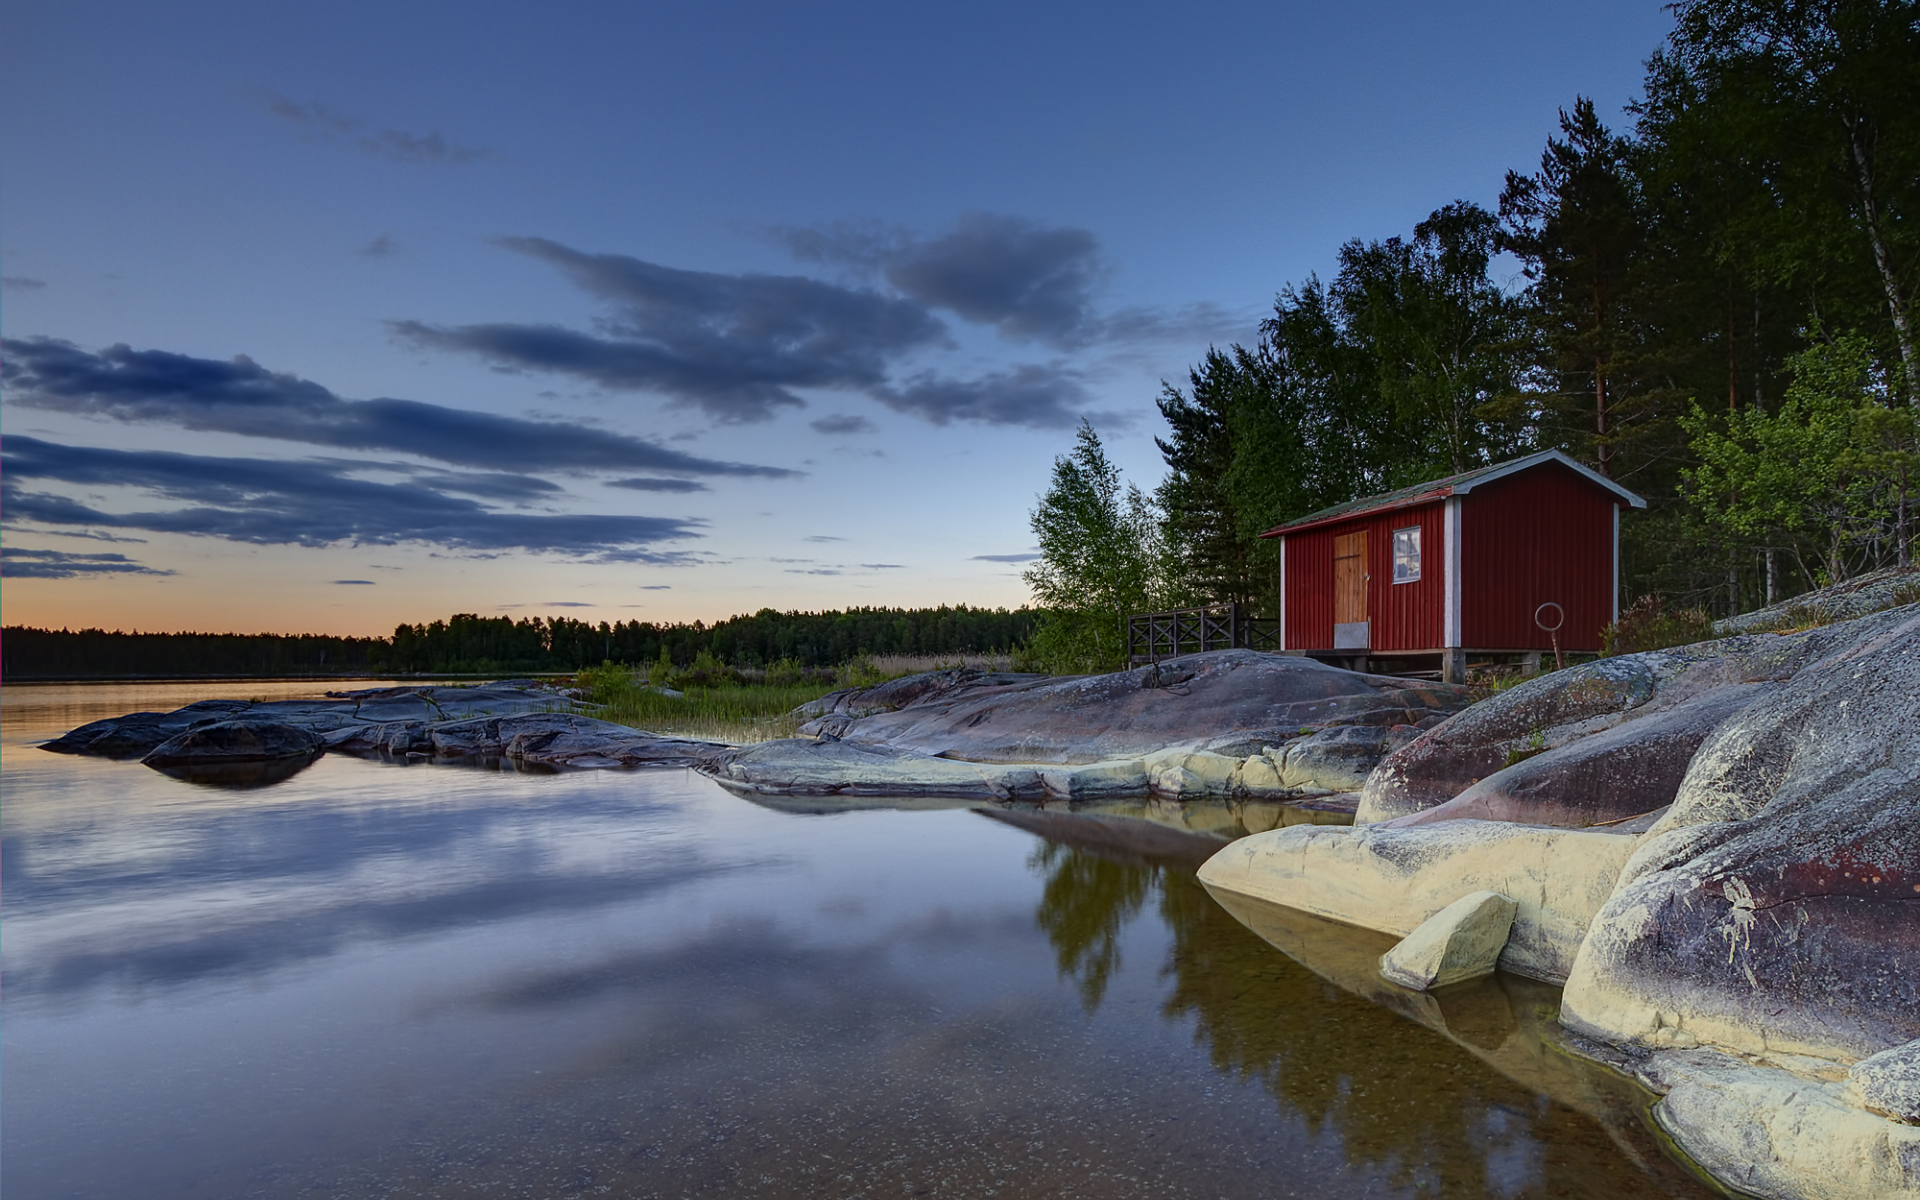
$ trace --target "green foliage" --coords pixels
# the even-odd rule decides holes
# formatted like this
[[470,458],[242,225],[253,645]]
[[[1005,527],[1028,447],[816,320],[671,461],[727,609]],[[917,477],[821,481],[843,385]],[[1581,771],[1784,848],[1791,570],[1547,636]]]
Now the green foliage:
[[1867,342],[1856,335],[1813,345],[1788,361],[1793,379],[1779,408],[1772,412],[1750,409],[1713,417],[1696,407],[1683,421],[1699,464],[1685,473],[1687,493],[1704,523],[1732,538],[1785,547],[1817,562],[1816,580],[1832,584],[1892,560],[1906,566],[1910,533],[1908,520],[1920,435],[1913,408],[1890,408],[1878,386]]
[[1128,614],[1152,609],[1166,597],[1163,575],[1166,558],[1160,520],[1151,500],[1136,487],[1123,489],[1119,471],[1106,457],[1097,433],[1083,420],[1072,453],[1055,458],[1051,484],[1030,517],[1041,555],[1023,576],[1046,615],[1028,644],[1028,655],[1058,674],[1113,669],[1125,661],[1124,621]]
[[1170,472],[1156,493],[1179,561],[1176,576],[1188,602],[1228,601],[1276,612],[1277,550],[1258,534],[1287,519],[1366,494],[1482,465],[1526,447],[1526,434],[1511,404],[1526,371],[1520,309],[1489,277],[1496,218],[1476,206],[1461,201],[1433,212],[1407,240],[1351,241],[1339,251],[1339,275],[1327,286],[1314,279],[1282,291],[1256,348],[1213,349],[1190,374],[1188,391],[1166,386],[1157,403],[1172,432],[1157,442]]

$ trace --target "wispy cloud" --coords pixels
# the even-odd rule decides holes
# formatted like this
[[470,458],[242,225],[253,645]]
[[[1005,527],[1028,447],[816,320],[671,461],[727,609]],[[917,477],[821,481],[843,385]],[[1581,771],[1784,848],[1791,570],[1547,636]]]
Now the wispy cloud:
[[130,574],[160,576],[174,575],[174,571],[151,568],[117,553],[76,554],[53,550],[5,546],[0,548],[0,575],[10,578],[67,579],[107,575],[126,575]]
[[637,491],[660,493],[690,493],[710,490],[706,484],[691,480],[653,477],[634,477],[604,481],[608,486]]
[[546,470],[648,470],[680,475],[778,478],[799,475],[792,469],[704,459],[639,438],[572,422],[514,418],[402,399],[347,400],[311,380],[269,370],[245,355],[222,361],[117,344],[95,354],[60,339],[0,339],[0,371],[10,403],[130,422],[159,422],[187,428],[348,449],[400,452],[454,464],[512,473]]
[[357,251],[359,255],[375,258],[391,257],[399,252],[399,244],[390,235],[382,233]]
[[796,276],[732,275],[683,270],[616,254],[588,254],[540,237],[500,238],[501,247],[544,261],[613,308],[601,335],[544,325],[486,324],[446,327],[415,321],[392,322],[394,333],[414,344],[470,353],[507,366],[570,373],[610,389],[653,391],[728,423],[765,420],[780,408],[804,405],[795,388],[867,389],[884,383],[889,362],[901,354],[944,342],[945,327],[919,304],[866,290]]
[[[205,456],[153,451],[126,451],[68,446],[14,434],[0,448],[0,501],[7,523],[127,529],[214,537],[242,543],[300,545],[425,543],[457,551],[530,550],[592,555],[611,561],[684,562],[685,552],[657,549],[659,543],[701,536],[689,521],[644,516],[504,513],[416,481],[384,483],[354,477],[354,464]],[[25,482],[67,483],[85,488],[132,488],[170,505],[143,511],[108,511],[58,493],[23,491]]]
[[375,586],[374,581],[369,580],[347,579],[330,581],[335,585],[346,586]]
[[[953,378],[925,368],[902,380],[901,371],[923,352],[954,345],[932,303],[986,320],[988,284],[959,278],[969,241],[991,235],[963,227],[954,243],[937,239],[899,261],[912,290],[840,283],[796,276],[732,275],[677,269],[623,255],[586,253],[541,237],[502,238],[501,247],[547,262],[610,308],[593,333],[547,324],[493,323],[447,326],[414,319],[389,322],[395,336],[412,345],[474,355],[504,368],[564,373],[611,390],[655,393],[673,404],[696,407],[721,422],[757,422],[806,403],[801,393],[815,389],[865,394],[898,411],[943,424],[957,420],[1052,429],[1076,424],[1086,392],[1076,372],[1057,364],[1023,366],[974,378]],[[992,321],[1007,331],[1054,329],[1066,345],[1066,329],[1086,322],[1059,269],[1003,283],[1010,296]],[[1012,231],[1040,247],[1015,247],[1002,257],[1042,253],[1057,237],[1022,226]],[[862,417],[822,417],[815,427],[830,434],[870,430]]]
[[1043,557],[1037,552],[998,554],[973,555],[970,561],[981,561],[999,563],[1017,563],[1033,561]]
[[463,165],[497,157],[494,151],[485,147],[460,145],[449,141],[437,130],[422,134],[394,128],[376,128],[364,119],[320,102],[299,102],[274,94],[266,95],[265,111],[302,129],[307,135],[326,141],[341,141],[374,156],[405,163]]
[[870,420],[862,416],[843,414],[836,414],[817,419],[809,423],[815,431],[828,435],[850,435],[877,432],[877,426]]
[[0,286],[8,290],[27,292],[43,290],[48,286],[45,281],[36,278],[21,276],[0,276]]

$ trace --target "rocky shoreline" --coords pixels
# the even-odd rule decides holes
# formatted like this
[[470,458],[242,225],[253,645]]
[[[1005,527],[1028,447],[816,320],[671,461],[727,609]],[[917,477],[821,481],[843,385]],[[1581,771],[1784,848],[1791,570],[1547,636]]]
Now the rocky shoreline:
[[224,700],[93,723],[46,745],[49,750],[127,758],[210,783],[272,783],[328,752],[410,761],[479,762],[525,770],[690,766],[751,801],[782,809],[985,804],[989,814],[1045,836],[1192,863],[1215,898],[1279,948],[1317,970],[1301,920],[1327,919],[1401,939],[1377,964],[1338,970],[1340,984],[1420,1012],[1427,987],[1441,996],[1497,969],[1562,988],[1558,1018],[1529,1035],[1605,1063],[1661,1096],[1653,1114],[1677,1147],[1722,1184],[1776,1200],[1920,1197],[1920,606],[1909,605],[1791,633],[1738,633],[1698,645],[1602,660],[1537,677],[1473,704],[1466,689],[1346,672],[1298,658],[1225,650],[1104,676],[1062,679],[967,670],[935,672],[834,694],[805,708],[801,737],[739,747],[664,737],[594,719],[576,703],[518,680],[477,688],[385,688],[266,705]]

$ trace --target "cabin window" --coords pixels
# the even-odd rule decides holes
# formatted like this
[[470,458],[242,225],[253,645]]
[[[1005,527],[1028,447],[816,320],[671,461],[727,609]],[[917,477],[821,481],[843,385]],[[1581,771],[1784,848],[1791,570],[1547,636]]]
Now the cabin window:
[[1421,577],[1421,529],[1416,527],[1392,531],[1393,569],[1392,583],[1397,584],[1418,581]]

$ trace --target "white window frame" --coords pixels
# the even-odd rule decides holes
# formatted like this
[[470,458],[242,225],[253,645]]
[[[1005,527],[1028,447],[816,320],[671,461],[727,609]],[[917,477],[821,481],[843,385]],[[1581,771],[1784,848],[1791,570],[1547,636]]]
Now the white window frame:
[[[1391,536],[1392,584],[1397,585],[1421,581],[1423,570],[1422,564],[1423,550],[1422,525],[1393,529]],[[1402,534],[1412,534],[1412,573],[1403,578],[1401,574],[1402,558],[1399,547]]]

